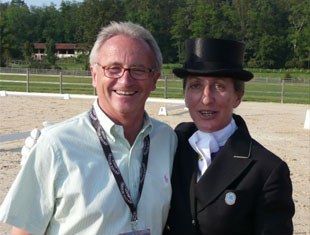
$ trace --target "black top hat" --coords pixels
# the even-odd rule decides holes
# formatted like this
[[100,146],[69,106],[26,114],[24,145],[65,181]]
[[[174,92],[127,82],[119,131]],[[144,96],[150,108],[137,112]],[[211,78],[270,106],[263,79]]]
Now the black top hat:
[[177,76],[181,78],[185,78],[189,75],[200,75],[205,76],[207,75],[219,77],[231,77],[238,80],[247,81],[251,80],[253,77],[252,73],[243,69],[244,44],[240,42],[230,40],[216,39],[196,38],[194,39],[187,39],[185,42],[185,49],[186,59],[184,64],[182,68],[177,68],[173,69],[173,73]]

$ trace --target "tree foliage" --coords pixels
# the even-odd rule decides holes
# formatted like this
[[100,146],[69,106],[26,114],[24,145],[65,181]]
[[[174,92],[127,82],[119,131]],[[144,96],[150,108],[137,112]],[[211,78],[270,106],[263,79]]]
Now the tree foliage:
[[50,38],[52,39],[48,39],[46,45],[46,62],[50,65],[54,66],[56,63],[56,54],[55,56],[56,50],[56,44],[54,40],[54,39]]
[[[12,59],[28,59],[32,49],[31,44],[40,42],[49,45],[62,42],[71,43],[78,43],[84,46],[86,50],[90,50],[100,28],[112,21],[131,21],[139,24],[149,29],[156,39],[163,53],[164,63],[174,63],[183,61],[184,40],[193,37],[207,37],[233,39],[245,42],[246,46],[245,62],[247,66],[253,67],[270,68],[296,67],[303,68],[309,68],[310,60],[310,10],[309,1],[303,0],[176,0],[85,0],[80,3],[64,0],[58,9],[54,4],[42,7],[27,6],[22,0],[13,0],[9,3],[0,3],[0,65],[5,66]],[[50,57],[50,63],[56,62]]]

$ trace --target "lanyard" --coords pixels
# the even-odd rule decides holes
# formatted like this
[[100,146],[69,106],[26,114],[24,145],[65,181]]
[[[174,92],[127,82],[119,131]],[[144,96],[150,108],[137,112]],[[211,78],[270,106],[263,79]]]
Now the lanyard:
[[[134,204],[129,190],[125,183],[125,182],[117,165],[109,144],[104,130],[100,124],[93,106],[89,112],[89,116],[92,124],[96,131],[110,168],[112,172],[117,183],[119,189],[124,200],[130,209],[132,215],[131,218],[131,222],[134,231],[138,220],[137,213],[137,208]],[[144,139],[143,154],[142,161],[140,169],[139,192],[138,199],[138,203],[140,199],[143,187],[145,177],[147,168],[148,158],[149,152],[150,138],[148,134]]]

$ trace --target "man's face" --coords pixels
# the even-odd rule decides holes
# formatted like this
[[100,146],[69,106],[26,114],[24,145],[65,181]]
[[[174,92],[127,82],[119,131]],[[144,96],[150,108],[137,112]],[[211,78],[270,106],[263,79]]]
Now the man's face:
[[189,76],[187,79],[185,89],[185,102],[189,110],[190,114],[198,129],[205,132],[212,132],[217,131],[225,127],[230,121],[232,117],[233,109],[237,107],[240,103],[243,95],[243,93],[235,91],[233,82],[232,78],[224,78],[200,76]]
[[130,38],[123,35],[119,35],[111,38],[104,43],[100,49],[99,57],[97,63],[101,65],[92,65],[91,68],[93,82],[93,86],[96,88],[100,107],[109,117],[117,123],[118,117],[130,114],[132,115],[138,112],[139,114],[143,113],[146,100],[149,96],[152,90],[156,89],[156,82],[160,75],[160,72],[149,73],[145,80],[137,80],[132,77],[127,69],[120,78],[109,78],[104,75],[104,71],[101,66],[111,65],[115,65],[127,68],[134,66],[149,68],[155,68],[155,60],[154,55],[147,43],[142,40]]

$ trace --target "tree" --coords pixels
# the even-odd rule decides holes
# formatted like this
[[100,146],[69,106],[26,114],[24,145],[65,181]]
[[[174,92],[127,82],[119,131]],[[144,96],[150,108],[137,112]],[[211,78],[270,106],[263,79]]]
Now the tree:
[[133,22],[137,23],[143,26],[149,30],[157,41],[160,48],[163,54],[163,58],[166,63],[174,61],[176,57],[176,49],[173,44],[171,37],[170,28],[172,27],[173,23],[171,16],[173,14],[173,10],[176,6],[179,1],[175,0],[124,0],[124,8],[126,11],[126,19]]
[[78,31],[80,26],[78,20],[77,22],[76,17],[79,13],[79,10],[81,3],[72,3],[68,1],[63,1],[60,6],[60,10],[59,19],[57,24],[61,26],[60,27],[62,31],[62,42],[73,43],[78,43],[83,42],[78,40],[77,33]]
[[[42,7],[28,7],[23,0],[13,0],[9,3],[0,3],[0,66],[8,65],[11,59],[18,59],[27,58],[30,48],[28,44],[39,42],[45,43],[52,39],[55,43],[63,42],[78,43],[84,46],[83,51],[90,51],[97,34],[101,27],[108,24],[112,21],[131,21],[142,25],[152,33],[157,41],[163,53],[164,63],[182,62],[185,39],[193,37],[209,37],[235,39],[246,43],[245,63],[249,66],[255,67],[278,68],[286,66],[291,67],[309,68],[310,64],[310,25],[310,12],[309,1],[303,0],[173,0],[85,0],[81,3],[71,2],[67,0],[62,1],[60,8],[56,9],[56,4]],[[87,53],[83,56],[86,65]]]
[[278,36],[274,36],[267,34],[266,34],[261,37],[255,54],[256,54],[255,58],[256,62],[256,66],[262,68],[283,68],[285,64],[287,55],[287,51],[288,47],[285,38],[282,38]]
[[193,12],[195,11],[195,4],[193,4],[193,0],[181,0],[177,6],[177,7],[174,14],[173,15],[174,24],[172,26],[171,30],[172,38],[176,40],[178,42],[183,42],[185,39],[190,37],[192,33],[192,29],[191,29],[194,18]]
[[281,0],[271,0],[267,1],[263,0],[257,0],[252,2],[251,9],[249,9],[249,27],[247,31],[247,42],[246,40],[248,56],[250,57],[249,64],[252,67],[279,68],[284,66],[289,54],[290,50],[287,38],[288,19],[287,14],[288,14],[286,8],[281,4]]
[[34,51],[34,49],[33,44],[28,41],[26,41],[23,45],[23,55],[24,59],[28,65],[30,64],[32,59],[32,55]]
[[236,32],[240,41],[246,41],[249,36],[248,33],[249,33],[248,30],[250,26],[249,23],[250,14],[249,13],[251,8],[252,2],[252,0],[233,0],[232,3],[233,12],[234,16],[234,19],[236,27]]
[[193,13],[194,5],[191,0],[180,0],[178,4],[175,6],[177,6],[174,14],[172,15],[174,23],[172,26],[170,31],[173,39],[175,43],[175,47],[178,48],[178,63],[182,63],[184,59],[184,40],[191,37],[192,30],[191,29],[194,18]]
[[81,4],[78,15],[76,15],[76,19],[79,25],[77,35],[77,40],[84,43],[85,47],[90,50],[95,40],[100,28],[108,24],[112,21],[119,21],[124,20],[123,8],[121,0],[86,0]]
[[192,37],[203,37],[229,39],[236,39],[236,33],[235,26],[233,20],[232,8],[227,1],[211,1],[199,0],[197,4],[195,4],[196,8],[194,14],[194,19],[192,25]]
[[4,28],[5,26],[5,11],[6,11],[8,7],[8,3],[3,3],[5,4],[0,3],[0,65],[1,67],[6,65],[7,59],[5,55],[9,49],[9,45],[7,41],[6,40],[6,36]]
[[19,59],[22,58],[22,52],[21,54],[23,44],[27,39],[30,35],[31,31],[29,24],[30,19],[31,19],[29,10],[27,6],[23,4],[13,3],[15,4],[8,5],[2,8],[3,12],[1,12],[1,41],[2,53],[7,57],[3,60],[7,61],[13,58]]
[[12,0],[11,3],[11,5],[15,5],[20,7],[21,6],[25,6],[26,5],[24,1],[22,0]]
[[43,29],[42,34],[43,38],[43,42],[47,42],[49,39],[53,39],[56,42],[62,42],[63,40],[63,33],[62,26],[63,28],[63,23],[60,18],[60,14],[57,10],[55,6],[56,5],[53,5],[43,8],[43,13],[40,24],[43,25]]
[[288,38],[292,46],[292,56],[291,61],[287,64],[291,67],[310,68],[310,22],[310,9],[309,2],[305,0],[297,0],[299,1],[294,0],[294,1],[290,0],[288,3],[289,16],[288,19],[290,24],[289,29],[289,34]]
[[55,53],[56,55],[56,44],[54,40],[52,39],[48,39],[47,43],[46,44],[46,61],[49,65],[54,66],[55,66],[56,62],[56,58],[57,60]]

